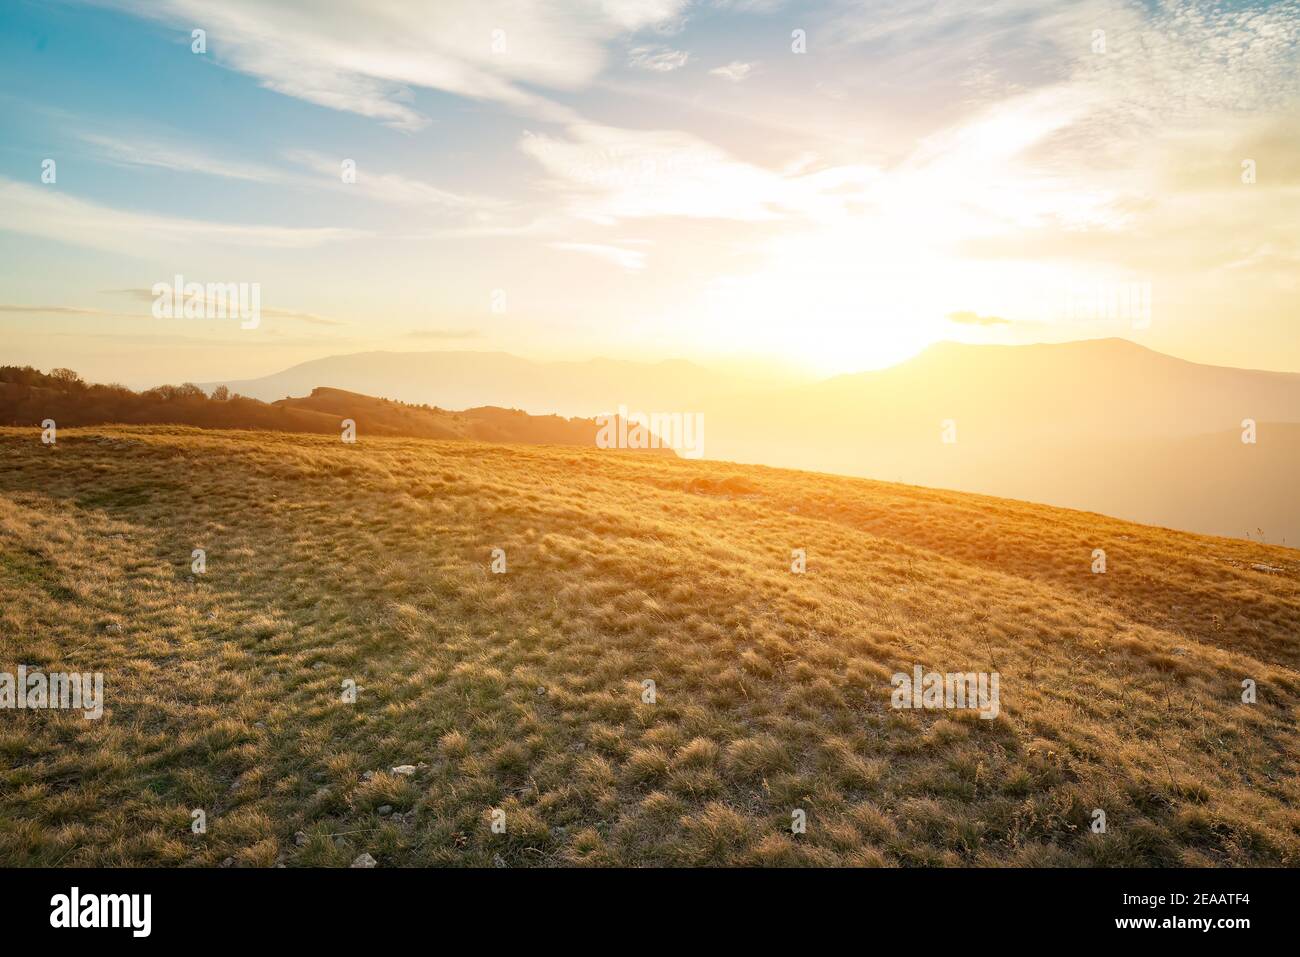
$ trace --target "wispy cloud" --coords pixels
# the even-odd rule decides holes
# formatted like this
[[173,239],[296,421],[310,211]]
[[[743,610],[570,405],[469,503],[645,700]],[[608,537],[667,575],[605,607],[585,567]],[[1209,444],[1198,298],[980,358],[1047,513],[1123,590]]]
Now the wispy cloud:
[[311,171],[315,176],[303,176],[298,170],[237,161],[208,154],[196,148],[157,138],[113,136],[82,132],[76,135],[96,148],[107,161],[127,166],[197,173],[236,180],[311,188],[345,188],[370,200],[394,205],[439,207],[450,210],[487,212],[504,210],[507,204],[499,200],[442,189],[429,183],[399,174],[369,169],[364,162],[354,167],[355,181],[344,184],[341,173],[343,159],[304,149],[285,150],[281,155],[288,163]]
[[747,78],[754,68],[754,64],[741,61],[733,61],[725,65],[709,70],[710,75],[718,76],[733,82],[740,82]]
[[176,217],[119,209],[72,197],[54,188],[27,185],[0,177],[0,205],[6,212],[0,220],[0,230],[38,236],[78,245],[129,252],[142,248],[156,249],[177,244],[194,245],[208,243],[241,247],[305,248],[367,236],[364,231],[338,227],[299,227],[236,224]]
[[94,308],[52,305],[0,304],[0,313],[6,313],[24,315],[52,315],[93,318],[139,318],[136,315],[109,311]]
[[568,109],[531,91],[532,87],[573,91],[591,80],[605,65],[605,45],[615,37],[677,18],[687,0],[590,0],[581,4],[521,3],[510,0],[441,0],[426,4],[377,4],[370,0],[338,0],[328,5],[293,2],[269,4],[255,0],[227,0],[220,4],[186,0],[109,0],[123,9],[189,30],[196,23],[204,24],[213,56],[228,67],[258,78],[267,88],[326,107],[371,117],[399,129],[414,130],[426,125],[428,119],[410,104],[410,88],[436,89],[479,100],[494,101],[533,115],[571,121],[577,118]]
[[284,153],[286,159],[311,170],[334,185],[356,191],[369,198],[381,202],[406,206],[419,205],[464,210],[492,210],[505,208],[506,203],[486,197],[463,194],[442,189],[426,182],[397,174],[372,170],[362,163],[355,168],[355,183],[344,184],[341,175],[341,159],[306,150],[291,150]]
[[650,46],[639,46],[629,50],[628,65],[634,68],[655,72],[670,72],[683,66],[688,62],[689,53],[664,47]]
[[951,322],[964,325],[992,326],[1009,324],[1009,320],[998,316],[986,315],[981,315],[973,311],[955,311],[947,314],[946,318]]
[[819,207],[839,206],[840,200],[829,191],[843,189],[846,183],[869,176],[865,170],[845,168],[804,176],[789,176],[738,160],[720,148],[692,134],[674,130],[633,130],[587,124],[568,127],[565,138],[526,133],[519,148],[542,165],[551,177],[550,186],[566,198],[570,215],[605,224],[625,218],[656,217],[714,218],[756,222],[809,213]]
[[555,249],[577,252],[596,257],[628,270],[639,270],[645,267],[645,252],[638,250],[630,250],[617,246],[604,244],[565,242],[555,242],[548,245]]
[[348,324],[340,320],[334,319],[307,312],[271,307],[262,307],[262,317],[274,319],[278,318],[299,321],[314,325],[327,326],[342,326]]
[[256,182],[278,182],[285,178],[281,171],[266,166],[212,156],[189,147],[156,139],[135,137],[129,139],[79,131],[78,137],[96,148],[103,157],[111,162],[127,166],[156,168],[182,172],[195,172],[225,178]]

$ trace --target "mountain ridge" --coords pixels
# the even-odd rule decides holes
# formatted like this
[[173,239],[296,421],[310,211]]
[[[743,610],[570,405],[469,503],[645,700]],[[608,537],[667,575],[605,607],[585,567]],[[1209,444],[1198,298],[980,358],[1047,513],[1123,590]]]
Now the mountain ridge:
[[[43,422],[54,421],[56,428],[113,424],[171,424],[213,429],[237,429],[343,435],[344,423],[350,421],[356,434],[535,445],[548,444],[596,447],[604,423],[592,418],[535,416],[520,410],[486,405],[460,411],[409,404],[328,387],[315,387],[308,396],[281,399],[271,403],[216,391],[210,397],[195,385],[165,386],[137,394],[123,387],[86,384],[67,370],[47,375],[30,368],[0,367],[0,424],[43,428]],[[634,450],[674,456],[675,452],[658,442],[655,447]],[[611,427],[616,433],[620,419],[614,415]]]

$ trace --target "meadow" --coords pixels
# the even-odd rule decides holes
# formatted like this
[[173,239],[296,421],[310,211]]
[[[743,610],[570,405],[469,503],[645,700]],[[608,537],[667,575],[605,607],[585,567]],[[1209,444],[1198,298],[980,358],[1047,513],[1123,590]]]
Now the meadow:
[[[48,446],[35,428],[0,428],[0,668],[104,672],[103,719],[56,711],[0,711],[0,865],[345,866],[367,853],[381,866],[827,865],[831,866],[1300,865],[1300,552],[1250,541],[1199,536],[1023,502],[796,471],[583,448],[408,439],[203,430],[169,426],[63,428]],[[920,666],[940,671],[998,671],[1002,700],[995,720],[970,711],[891,708],[891,675]],[[794,549],[806,551],[806,572],[791,571]],[[1094,573],[1094,549],[1105,550],[1106,572]]]

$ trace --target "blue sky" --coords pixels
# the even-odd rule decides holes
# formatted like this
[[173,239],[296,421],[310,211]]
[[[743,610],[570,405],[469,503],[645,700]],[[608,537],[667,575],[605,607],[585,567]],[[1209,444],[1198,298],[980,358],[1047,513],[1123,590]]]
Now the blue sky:
[[[568,3],[374,3],[16,2],[0,9],[0,321],[6,362],[72,366],[91,378],[138,385],[259,375],[316,356],[372,349],[495,349],[541,358],[690,358],[705,362],[789,363],[819,375],[889,364],[942,337],[1007,343],[1118,334],[1197,361],[1300,371],[1296,316],[1300,171],[1296,103],[1298,4],[1117,3],[818,3],[591,0]],[[197,281],[259,283],[264,315],[261,325],[153,319],[147,290],[178,273]],[[1150,321],[1086,319],[1059,307],[1139,286],[1153,290]],[[192,52],[191,30],[206,30],[206,52]],[[56,182],[41,182],[44,160],[56,161]],[[354,160],[357,182],[343,183],[339,168]],[[1256,162],[1256,182],[1241,182],[1245,159]]]

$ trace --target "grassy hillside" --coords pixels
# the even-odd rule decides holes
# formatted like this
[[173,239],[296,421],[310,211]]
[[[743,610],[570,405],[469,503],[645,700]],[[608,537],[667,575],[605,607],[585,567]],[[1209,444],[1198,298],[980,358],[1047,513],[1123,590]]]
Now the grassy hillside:
[[[1092,514],[854,479],[586,449],[366,437],[350,447],[331,437],[156,427],[62,429],[52,448],[32,429],[0,429],[0,669],[103,670],[108,708],[102,721],[59,712],[0,712],[0,863],[27,865],[343,865],[368,852],[383,866],[629,864],[1031,865],[1300,864],[1300,785],[1296,723],[1300,694],[1300,563],[1294,550],[1138,526]],[[1001,714],[891,709],[890,675],[920,665],[942,671],[999,671]],[[206,549],[207,573],[191,576],[191,549]],[[1091,574],[1092,549],[1106,549],[1108,573]],[[807,549],[807,573],[790,572],[793,548]],[[508,572],[490,572],[492,549],[505,549]],[[207,834],[191,833],[191,810],[206,811]],[[1106,811],[1107,833],[1089,831],[1093,808]],[[1257,682],[1258,703],[1241,703],[1244,678]],[[791,834],[792,810],[806,811],[807,833]],[[355,705],[340,701],[345,680],[360,687]],[[505,811],[506,833],[492,833],[492,808]],[[656,703],[642,703],[644,680],[656,682]]]
[[[567,418],[556,415],[532,415],[521,410],[487,406],[458,411],[450,411],[435,407],[417,406],[328,387],[315,387],[308,396],[287,398],[273,402],[272,406],[289,414],[313,414],[321,416],[329,426],[315,431],[338,433],[341,419],[352,418],[360,431],[368,435],[447,439],[473,439],[478,441],[535,444],[595,445],[602,425],[594,418]],[[670,455],[676,454],[665,446],[640,451]],[[613,414],[611,429],[617,433],[619,417]]]

